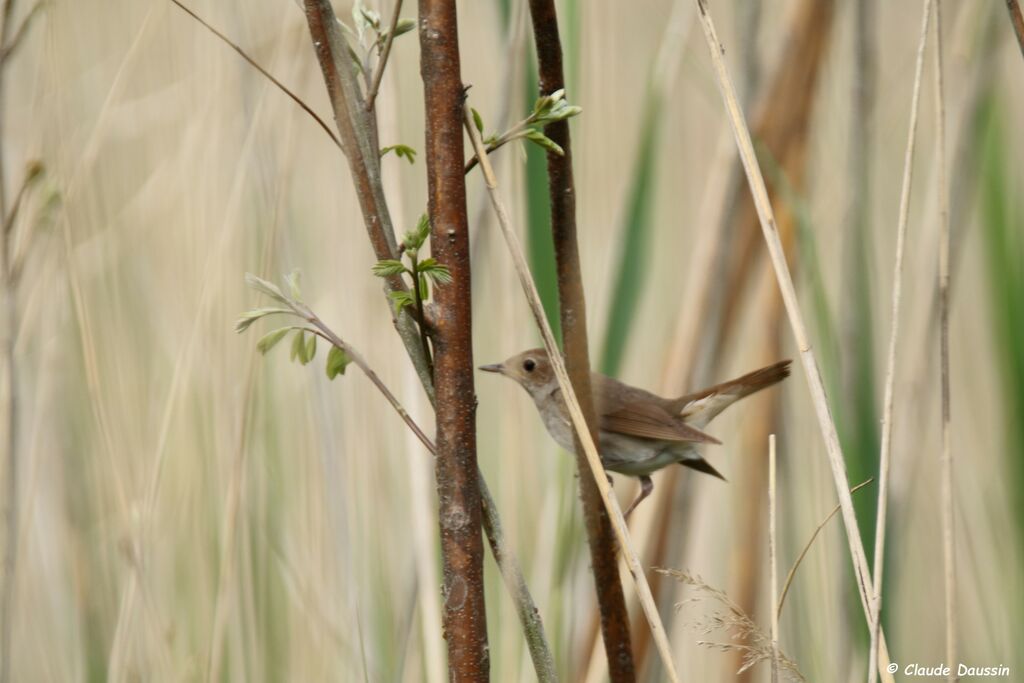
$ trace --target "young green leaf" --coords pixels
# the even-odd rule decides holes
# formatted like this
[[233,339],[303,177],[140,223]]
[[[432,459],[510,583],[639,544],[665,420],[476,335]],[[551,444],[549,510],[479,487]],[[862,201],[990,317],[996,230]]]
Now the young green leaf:
[[400,275],[409,271],[401,261],[393,259],[384,259],[376,263],[372,268],[373,274],[379,277],[389,277],[395,275]]
[[235,325],[235,331],[241,333],[245,331],[256,321],[268,315],[275,314],[290,314],[293,312],[289,309],[268,307],[253,309],[245,312],[241,314]]
[[425,275],[421,273],[418,279],[420,295],[421,300],[425,301],[429,299],[429,286],[427,278]]
[[333,380],[336,376],[344,374],[347,367],[352,361],[346,352],[339,347],[332,345],[327,357],[325,370],[329,380]]
[[287,299],[279,287],[251,273],[245,274],[245,281],[248,286],[286,305],[289,303]]
[[452,283],[452,277],[448,267],[439,263],[433,258],[427,258],[419,264],[419,272],[428,278],[436,284],[441,285]]
[[400,144],[383,147],[380,151],[380,156],[383,157],[390,152],[394,152],[397,157],[406,159],[411,164],[415,163],[416,150],[406,145]]
[[414,300],[413,296],[410,292],[403,290],[395,290],[388,294],[389,298],[394,302],[396,313],[400,313],[405,308],[414,304]]
[[547,150],[562,156],[564,155],[564,150],[556,143],[541,132],[537,130],[531,129],[525,135],[526,138],[543,148]]
[[379,15],[366,7],[361,0],[359,0],[352,6],[352,12],[353,22],[358,33],[359,42],[362,42],[365,32],[371,29],[375,31],[379,31],[380,21]]
[[427,214],[422,214],[415,228],[411,231],[407,232],[403,241],[408,250],[418,250],[426,240],[429,234],[430,226]]
[[310,333],[309,337],[304,350],[304,358],[303,365],[307,364],[315,358],[316,351],[317,335]]
[[284,327],[272,331],[263,336],[257,343],[257,348],[262,354],[266,354],[279,342],[283,339],[292,328],[290,327]]
[[290,360],[294,361],[298,360],[300,363],[305,364],[304,358],[305,348],[305,334],[303,330],[300,330],[294,335],[290,351]]
[[[396,38],[411,31],[416,27],[417,23],[415,19],[407,18],[399,19],[396,26],[394,36]],[[387,37],[388,31],[386,28],[381,34],[382,37]]]
[[474,124],[478,131],[482,136],[484,132],[484,125],[483,120],[479,112],[475,108],[471,108],[472,117],[474,122]]

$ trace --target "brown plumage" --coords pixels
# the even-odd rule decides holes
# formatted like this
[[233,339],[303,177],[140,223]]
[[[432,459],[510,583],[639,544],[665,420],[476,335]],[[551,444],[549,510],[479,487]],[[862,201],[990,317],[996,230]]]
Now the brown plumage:
[[[641,483],[641,494],[627,510],[627,514],[654,489],[649,474],[668,465],[677,463],[722,479],[722,475],[696,451],[697,444],[721,444],[719,440],[701,430],[716,416],[734,402],[780,381],[789,375],[790,360],[785,360],[740,377],[678,398],[666,399],[598,373],[592,373],[592,389],[599,420],[599,452],[605,468],[611,471],[638,477]],[[563,448],[570,450],[574,448],[571,422],[546,352],[542,349],[532,349],[512,357],[501,364],[482,366],[482,370],[499,373],[516,381],[531,395],[549,433]]]

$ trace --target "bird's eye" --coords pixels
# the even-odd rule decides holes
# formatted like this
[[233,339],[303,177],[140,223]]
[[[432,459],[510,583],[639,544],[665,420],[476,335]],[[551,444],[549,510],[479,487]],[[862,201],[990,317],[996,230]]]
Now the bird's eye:
[[532,359],[526,359],[523,364],[523,368],[528,372],[532,372],[535,369],[536,365],[535,361]]

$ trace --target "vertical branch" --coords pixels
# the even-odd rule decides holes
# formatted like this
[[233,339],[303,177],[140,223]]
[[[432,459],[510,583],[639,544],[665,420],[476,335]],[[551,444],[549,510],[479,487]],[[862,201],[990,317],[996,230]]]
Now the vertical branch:
[[[546,127],[545,134],[564,150],[563,156],[549,151],[547,157],[552,233],[556,257],[561,325],[569,377],[578,397],[592,439],[596,442],[596,418],[592,401],[585,303],[576,232],[575,194],[568,120],[562,120]],[[612,681],[631,681],[636,678],[630,642],[629,623],[619,571],[613,530],[597,486],[577,437],[576,454],[581,497],[599,604],[603,637]],[[561,46],[554,0],[529,0],[539,65],[540,91],[544,96],[565,88]]]
[[444,587],[444,626],[448,648],[450,681],[486,681],[489,670],[483,578],[483,548],[480,530],[480,491],[477,481],[475,418],[476,403],[473,379],[471,322],[471,277],[465,183],[462,114],[464,91],[461,80],[455,0],[421,0],[419,28],[426,123],[425,148],[432,255],[450,269],[453,282],[435,291],[438,312],[434,342],[436,436],[438,452],[436,464]]
[[[939,221],[938,290],[940,346],[941,425],[941,489],[946,635],[946,661],[950,662],[949,682],[959,679],[952,666],[957,660],[956,625],[956,609],[955,524],[953,490],[953,466],[951,448],[951,410],[949,321],[950,249],[949,192],[947,182],[945,136],[946,126],[943,63],[941,0],[935,0],[935,69],[936,161],[938,172]],[[1017,10],[1018,38],[1024,51],[1024,39],[1018,6]]]
[[602,502],[611,518],[613,529],[642,608],[661,656],[667,678],[674,683],[678,682],[666,633],[641,564],[631,539],[624,519],[580,406],[530,271],[518,236],[512,228],[508,212],[497,193],[497,181],[484,149],[480,135],[473,123],[468,105],[464,113],[464,125],[480,157],[480,165],[490,199],[536,324],[539,329],[576,436],[596,482]]
[[[883,404],[882,432],[879,471],[879,488],[876,524],[874,566],[872,574],[874,581],[869,663],[875,661],[878,644],[884,570],[884,558],[888,495],[888,482],[890,469],[896,364],[896,352],[899,329],[902,291],[902,271],[913,174],[913,163],[921,86],[927,37],[933,1],[924,0],[920,37],[918,47],[907,144],[905,153],[896,242],[896,250],[893,281],[891,323]],[[869,667],[868,682],[873,683],[876,679],[876,667]]]
[[[369,239],[378,259],[393,258],[397,255],[397,247],[381,181],[374,112],[366,110],[359,88],[355,71],[349,59],[345,42],[338,29],[338,21],[328,0],[304,0],[305,13],[340,135],[342,148],[347,156]],[[487,526],[487,534],[494,556],[505,558],[499,565],[507,585],[517,587],[512,596],[520,615],[531,615],[521,619],[526,639],[540,680],[546,680],[537,662],[550,662],[551,656],[537,610],[513,553],[506,547],[496,506],[483,482],[482,474],[477,470],[483,517]],[[432,404],[436,405],[433,375],[415,324],[409,314],[398,316],[396,327],[426,393]],[[387,281],[387,289],[392,290],[403,286],[397,277]]]

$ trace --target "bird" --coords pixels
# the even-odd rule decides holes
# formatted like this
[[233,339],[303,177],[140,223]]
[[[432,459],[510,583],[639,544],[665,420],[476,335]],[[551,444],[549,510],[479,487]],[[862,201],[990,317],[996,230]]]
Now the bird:
[[[653,490],[652,473],[676,463],[724,480],[724,476],[697,451],[700,444],[720,445],[722,441],[702,431],[714,417],[738,400],[780,382],[790,374],[790,360],[783,360],[734,379],[676,398],[665,398],[596,372],[591,373],[592,396],[599,423],[598,449],[602,463],[608,471],[638,478],[641,486],[639,494],[624,513],[627,517]],[[479,370],[499,374],[515,381],[530,395],[550,436],[564,449],[574,451],[574,429],[547,352],[541,347],[514,355],[501,363],[480,366]]]

